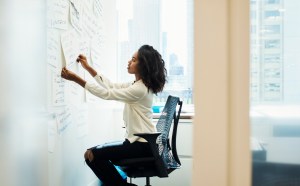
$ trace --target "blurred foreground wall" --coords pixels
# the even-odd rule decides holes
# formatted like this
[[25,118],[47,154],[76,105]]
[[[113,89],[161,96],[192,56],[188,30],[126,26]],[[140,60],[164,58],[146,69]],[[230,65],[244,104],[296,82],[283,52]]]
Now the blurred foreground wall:
[[45,113],[45,75],[46,70],[45,65],[45,43],[46,38],[45,27],[46,9],[46,1],[40,0],[1,0],[0,3],[0,106],[0,147],[1,151],[0,160],[0,186],[16,186],[21,185],[26,186],[47,185],[47,129],[45,123],[47,116]]

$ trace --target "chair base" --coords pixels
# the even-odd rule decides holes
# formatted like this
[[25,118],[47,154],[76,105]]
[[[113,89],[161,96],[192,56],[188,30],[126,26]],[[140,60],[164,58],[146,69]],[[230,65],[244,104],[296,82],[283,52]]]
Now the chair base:
[[151,186],[150,183],[150,177],[146,177],[146,185],[144,186]]
[[[151,186],[150,183],[150,177],[146,177],[146,185],[144,186]],[[130,176],[130,183],[132,183],[132,178]]]

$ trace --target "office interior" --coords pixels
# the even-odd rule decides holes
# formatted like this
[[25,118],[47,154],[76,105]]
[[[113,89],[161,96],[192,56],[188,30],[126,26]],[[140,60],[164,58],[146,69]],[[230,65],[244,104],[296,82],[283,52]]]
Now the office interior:
[[[300,142],[300,85],[300,62],[298,42],[300,38],[298,14],[300,3],[296,0],[146,0],[88,0],[84,3],[99,21],[99,27],[93,27],[89,12],[84,23],[91,23],[79,45],[86,52],[93,53],[90,59],[98,69],[114,81],[133,80],[126,72],[124,65],[141,43],[136,41],[131,45],[125,42],[126,37],[141,38],[158,48],[163,53],[169,54],[165,61],[175,61],[169,69],[174,79],[170,78],[170,83],[174,83],[174,87],[168,87],[169,92],[157,96],[155,102],[159,106],[163,105],[168,94],[177,94],[183,101],[182,116],[179,121],[177,139],[177,150],[182,164],[180,169],[174,171],[166,178],[151,177],[151,184],[159,186],[171,185],[178,186],[211,186],[300,185],[300,151],[298,147]],[[0,163],[0,185],[19,186],[38,186],[42,185],[57,186],[99,186],[100,182],[84,162],[83,154],[87,148],[103,143],[123,139],[124,133],[122,126],[122,104],[98,99],[72,84],[63,82],[58,74],[61,67],[66,65],[66,45],[62,46],[63,40],[71,42],[70,36],[83,32],[76,22],[74,15],[83,7],[80,0],[50,0],[46,1],[30,0],[1,0],[0,5],[0,91],[0,146],[1,150]],[[137,29],[142,28],[150,30],[155,23],[163,29],[171,25],[177,25],[173,38],[158,30],[150,32],[160,37],[153,37]],[[185,60],[193,63],[180,62],[180,54],[172,56],[162,43],[169,38],[178,41],[173,43],[184,53]],[[94,44],[84,39],[96,33],[97,29],[101,30],[101,36]],[[139,185],[145,185],[145,178],[136,178],[131,181]],[[74,69],[88,80],[93,80],[81,71],[79,66],[73,65]],[[171,16],[160,19],[161,12],[169,8]],[[190,16],[189,23],[184,25],[179,15]],[[187,91],[174,91],[180,85],[188,86]],[[176,76],[185,73],[186,82]],[[133,20],[135,13],[146,14]],[[128,27],[125,33],[120,31],[119,27]],[[54,96],[63,90],[64,97]],[[66,22],[57,19],[62,16]],[[161,113],[154,113],[155,118]],[[172,45],[170,40],[166,47]]]

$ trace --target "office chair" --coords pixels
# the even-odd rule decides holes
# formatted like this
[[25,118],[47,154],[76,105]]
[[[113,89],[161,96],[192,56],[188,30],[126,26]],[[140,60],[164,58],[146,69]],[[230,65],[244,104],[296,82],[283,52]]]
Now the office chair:
[[[135,135],[143,138],[149,143],[153,156],[149,157],[126,159],[113,161],[114,164],[120,166],[130,179],[131,181],[131,178],[146,177],[146,186],[150,186],[150,177],[158,176],[159,177],[168,177],[168,174],[177,169],[180,168],[181,164],[177,154],[176,143],[177,128],[180,116],[181,111],[182,103],[178,97],[169,96],[158,121],[156,127],[157,129],[157,133],[140,133]],[[172,125],[173,123],[173,128],[171,136],[169,134]],[[179,106],[177,113],[176,112],[177,105]],[[171,137],[171,146],[170,143],[170,137]]]

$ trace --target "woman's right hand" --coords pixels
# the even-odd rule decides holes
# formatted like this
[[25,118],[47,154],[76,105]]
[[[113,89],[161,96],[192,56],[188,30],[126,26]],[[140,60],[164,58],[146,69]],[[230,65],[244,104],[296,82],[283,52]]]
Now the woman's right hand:
[[81,54],[80,54],[77,59],[76,61],[79,63],[81,63],[82,67],[87,70],[88,70],[89,66],[90,67],[87,61],[87,60],[86,56],[85,56]]

